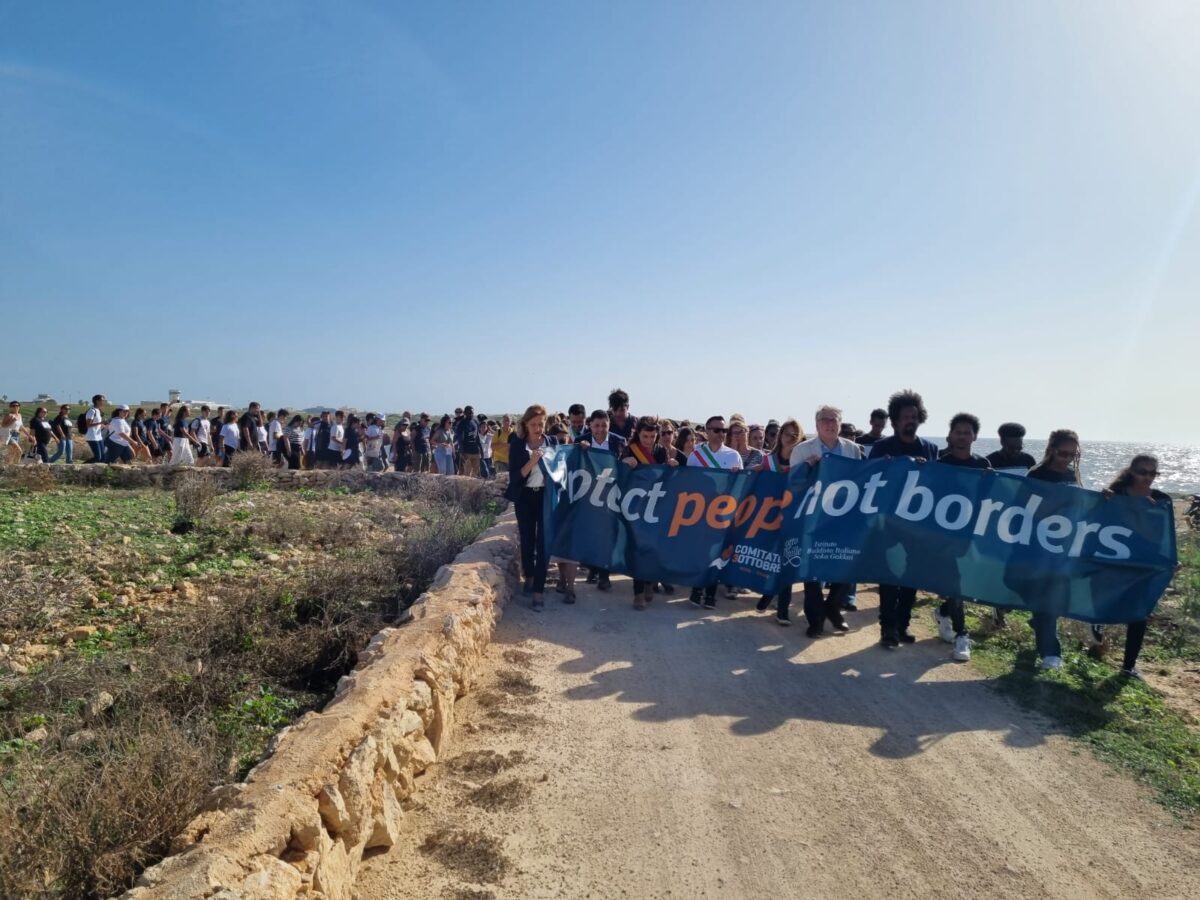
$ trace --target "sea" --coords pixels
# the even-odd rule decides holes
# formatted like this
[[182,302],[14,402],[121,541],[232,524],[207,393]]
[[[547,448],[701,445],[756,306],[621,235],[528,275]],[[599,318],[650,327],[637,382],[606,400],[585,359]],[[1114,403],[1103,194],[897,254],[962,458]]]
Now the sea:
[[[1186,497],[1200,492],[1200,447],[1155,443],[1086,441],[1082,442],[1080,477],[1084,486],[1094,489],[1104,489],[1123,467],[1138,453],[1148,453],[1157,457],[1160,474],[1154,484],[1156,488],[1176,497]],[[1000,448],[999,438],[979,438],[972,447],[975,453],[985,456]],[[1025,451],[1041,461],[1047,441],[1026,438],[1024,444]],[[940,448],[945,446],[944,439],[931,438]]]

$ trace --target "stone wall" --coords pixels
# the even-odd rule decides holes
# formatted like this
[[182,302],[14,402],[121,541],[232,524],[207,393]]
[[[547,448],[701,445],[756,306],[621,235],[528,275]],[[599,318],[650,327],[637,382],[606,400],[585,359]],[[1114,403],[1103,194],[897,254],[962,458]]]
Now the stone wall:
[[[172,856],[146,871],[135,887],[122,896],[128,900],[172,900],[305,897],[350,900],[363,852],[392,846],[404,821],[403,801],[411,795],[421,774],[445,755],[453,732],[455,702],[471,688],[483,653],[516,579],[517,542],[511,513],[439,571],[431,588],[412,606],[413,619],[375,635],[355,670],[340,681],[335,696],[321,712],[307,714],[275,738],[271,755],[250,772],[246,782],[214,790],[204,811],[176,838]],[[381,479],[387,474],[317,472],[298,475]]]

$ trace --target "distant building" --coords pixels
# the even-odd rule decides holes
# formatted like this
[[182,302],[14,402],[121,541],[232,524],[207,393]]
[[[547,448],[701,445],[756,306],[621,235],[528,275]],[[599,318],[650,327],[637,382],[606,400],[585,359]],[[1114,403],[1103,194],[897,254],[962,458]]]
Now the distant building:
[[168,393],[169,395],[169,403],[172,405],[178,404],[181,400],[182,396],[181,390],[177,389],[169,389]]

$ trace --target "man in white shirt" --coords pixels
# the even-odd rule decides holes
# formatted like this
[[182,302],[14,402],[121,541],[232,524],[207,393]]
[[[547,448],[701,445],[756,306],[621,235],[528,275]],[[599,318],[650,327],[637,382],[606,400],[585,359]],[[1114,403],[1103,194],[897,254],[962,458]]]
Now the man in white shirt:
[[210,411],[210,407],[206,404],[201,406],[199,414],[189,425],[189,430],[198,441],[197,456],[202,459],[207,457],[212,453]]
[[344,445],[345,413],[339,409],[334,415],[334,419],[329,428],[329,438],[326,451],[326,461],[330,466],[335,468],[341,465]]
[[282,447],[280,442],[283,437],[283,426],[289,414],[287,409],[279,409],[270,419],[267,425],[267,448],[275,464],[282,467],[287,465]]
[[105,444],[102,407],[106,401],[104,395],[97,394],[92,399],[92,406],[85,412],[85,423],[87,427],[85,438],[88,443],[93,457],[86,462],[91,463],[105,462]]
[[[588,427],[582,434],[579,440],[580,446],[612,453],[618,460],[622,457],[626,443],[625,438],[610,431],[610,415],[607,410],[597,409],[592,414],[587,423]],[[586,583],[596,583],[599,590],[606,591],[611,590],[610,572],[604,569],[590,568]]]
[[[816,412],[816,436],[798,444],[792,451],[789,462],[793,468],[803,464],[816,465],[826,456],[838,456],[858,460],[864,458],[863,448],[854,441],[841,437],[842,410],[829,405],[822,405]],[[851,629],[842,616],[842,611],[855,586],[842,583],[830,583],[827,595],[823,586],[819,581],[805,581],[804,613],[808,623],[807,635],[813,639],[824,633],[824,621],[828,619],[835,632],[846,632]],[[857,608],[855,603],[848,608]]]
[[[708,418],[705,426],[706,442],[698,445],[686,461],[689,467],[695,467],[739,471],[743,468],[742,457],[737,451],[725,445],[727,430],[724,417],[719,415]],[[701,598],[701,588],[692,588],[689,600],[694,605],[714,610],[716,603],[716,585],[712,584],[703,588],[703,602]]]
[[367,419],[367,427],[365,432],[364,455],[367,470],[374,472],[384,471],[384,461],[382,457],[383,431],[380,425],[381,419],[374,414],[368,414]]

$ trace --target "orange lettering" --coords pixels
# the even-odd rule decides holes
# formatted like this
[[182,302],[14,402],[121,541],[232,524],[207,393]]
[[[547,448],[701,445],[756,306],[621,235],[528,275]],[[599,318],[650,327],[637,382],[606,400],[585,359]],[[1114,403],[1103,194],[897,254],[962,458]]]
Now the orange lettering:
[[[707,523],[711,528],[721,530],[728,528],[731,523],[727,517],[731,516],[737,507],[737,500],[731,495],[717,495],[709,506],[706,519]],[[719,520],[725,516],[725,521]]]
[[[702,494],[685,492],[679,495],[667,537],[672,537],[676,535],[681,527],[693,525],[699,522],[704,510],[704,499]],[[688,515],[684,511],[689,504],[692,506],[692,512]]]
[[[775,531],[781,527],[783,516],[782,509],[792,501],[792,493],[786,490],[781,498],[766,498],[753,522],[747,532],[746,538],[752,538],[760,531]],[[773,508],[778,509],[778,514],[768,522],[767,517]]]

